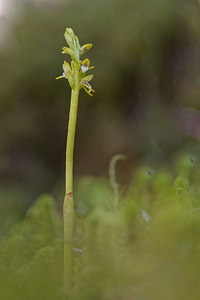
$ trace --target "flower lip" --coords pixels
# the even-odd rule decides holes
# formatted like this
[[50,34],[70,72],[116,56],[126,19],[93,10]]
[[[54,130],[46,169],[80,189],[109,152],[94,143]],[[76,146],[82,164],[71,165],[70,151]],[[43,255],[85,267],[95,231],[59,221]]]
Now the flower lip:
[[84,84],[90,88],[89,90],[90,94],[92,90],[92,86],[91,86],[88,82]]
[[91,96],[94,96],[90,93],[92,92],[96,92],[92,89],[92,86],[87,82],[86,81],[83,85],[84,90]]
[[82,72],[85,73],[89,68],[90,67],[86,66],[82,65],[81,68]]

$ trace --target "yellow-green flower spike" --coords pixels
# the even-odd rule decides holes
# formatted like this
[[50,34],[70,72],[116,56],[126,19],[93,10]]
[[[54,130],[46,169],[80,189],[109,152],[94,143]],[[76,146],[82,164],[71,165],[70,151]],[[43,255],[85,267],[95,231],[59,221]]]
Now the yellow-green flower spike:
[[[94,68],[94,66],[90,66],[90,61],[87,57],[86,59],[82,61],[80,60],[80,56],[92,48],[93,44],[85,44],[85,45],[81,47],[79,41],[78,37],[76,36],[71,28],[66,28],[65,34],[64,35],[67,43],[69,47],[62,47],[62,53],[65,54],[69,55],[72,61],[71,62],[71,69],[69,64],[65,61],[63,65],[63,71],[64,71],[62,75],[57,77],[56,79],[59,79],[63,78],[68,79],[68,81],[72,89],[74,89],[74,82],[77,81],[77,75],[79,83],[76,88],[80,90],[80,89],[84,88],[85,91],[91,96],[93,95],[90,93],[95,91],[92,88],[88,83],[93,77],[93,75],[85,76],[86,72]],[[76,76],[76,81],[75,79]]]

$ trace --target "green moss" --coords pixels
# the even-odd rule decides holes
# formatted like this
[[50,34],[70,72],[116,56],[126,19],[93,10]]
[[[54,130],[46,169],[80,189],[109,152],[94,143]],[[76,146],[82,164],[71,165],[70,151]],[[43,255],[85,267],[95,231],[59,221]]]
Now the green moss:
[[[73,289],[68,293],[62,291],[62,271],[63,251],[61,218],[57,212],[53,199],[47,195],[42,196],[28,212],[24,221],[15,227],[0,245],[0,254],[1,266],[0,271],[1,299],[31,299],[70,299],[75,300],[102,299],[155,299],[174,300],[199,299],[200,243],[200,218],[199,207],[194,204],[199,202],[195,197],[199,196],[198,180],[192,182],[180,173],[176,175],[163,171],[155,171],[151,178],[137,175],[126,194],[119,199],[119,210],[113,211],[112,201],[113,193],[108,181],[96,178],[85,179],[79,184],[77,196],[77,217],[75,235],[73,243],[75,262],[73,277]],[[83,202],[87,209],[78,206],[83,194]],[[145,174],[143,168],[136,174]],[[188,196],[191,200],[189,207],[187,202]],[[146,210],[143,208],[145,198]],[[181,192],[176,191],[181,188]]]

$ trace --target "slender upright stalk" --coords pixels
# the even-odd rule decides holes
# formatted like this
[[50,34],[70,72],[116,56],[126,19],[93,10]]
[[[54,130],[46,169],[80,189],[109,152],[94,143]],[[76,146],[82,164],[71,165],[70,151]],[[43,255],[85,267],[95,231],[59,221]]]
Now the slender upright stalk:
[[69,46],[70,47],[62,47],[63,52],[62,53],[70,55],[71,59],[71,66],[64,60],[63,68],[64,72],[61,76],[57,77],[57,79],[63,78],[67,79],[72,89],[71,98],[69,119],[68,126],[68,130],[66,152],[66,173],[65,194],[63,208],[64,237],[64,289],[69,289],[72,285],[73,263],[73,251],[72,246],[74,223],[75,215],[74,210],[73,187],[73,159],[74,145],[76,126],[79,92],[82,88],[91,96],[94,91],[89,83],[93,77],[93,75],[84,76],[86,72],[94,67],[90,67],[90,62],[88,58],[83,61],[80,60],[80,56],[82,55],[92,47],[92,44],[87,44],[81,47],[78,39],[71,28],[67,28],[65,32],[65,38]]
[[80,72],[76,66],[76,69],[74,89],[72,89],[71,98],[70,110],[68,126],[68,130],[66,152],[66,170],[65,181],[66,179],[65,188],[65,193],[63,209],[64,233],[64,286],[71,286],[72,282],[73,257],[72,248],[73,231],[74,223],[74,211],[73,188],[73,159],[74,145],[76,125],[78,104],[79,90],[79,76],[78,72]]

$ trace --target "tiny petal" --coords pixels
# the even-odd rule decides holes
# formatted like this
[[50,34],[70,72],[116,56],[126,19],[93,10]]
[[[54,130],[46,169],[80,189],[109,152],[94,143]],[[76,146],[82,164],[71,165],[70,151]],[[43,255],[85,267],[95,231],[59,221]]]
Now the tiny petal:
[[55,78],[57,79],[56,80],[62,79],[64,76],[59,76]]
[[93,96],[85,87],[84,85],[83,87],[87,94],[90,94],[88,95]]
[[84,84],[90,88],[90,90],[89,90],[90,92],[92,88],[90,84],[88,83]]
[[82,65],[81,68],[82,72],[84,73],[89,69],[88,66],[86,66]]
[[89,92],[93,91],[91,92],[95,92],[92,88],[92,87],[88,82],[83,85],[83,86],[87,88],[89,91]]

